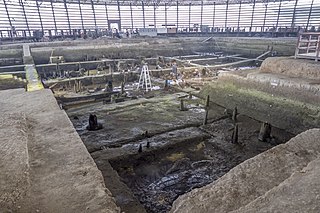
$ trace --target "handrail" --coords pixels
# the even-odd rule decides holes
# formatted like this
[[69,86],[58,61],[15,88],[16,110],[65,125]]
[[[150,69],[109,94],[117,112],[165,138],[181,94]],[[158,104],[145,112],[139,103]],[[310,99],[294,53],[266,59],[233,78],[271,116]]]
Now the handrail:
[[315,61],[319,61],[320,57],[320,32],[305,32],[299,34],[296,49],[295,54],[295,58],[299,58],[314,59]]

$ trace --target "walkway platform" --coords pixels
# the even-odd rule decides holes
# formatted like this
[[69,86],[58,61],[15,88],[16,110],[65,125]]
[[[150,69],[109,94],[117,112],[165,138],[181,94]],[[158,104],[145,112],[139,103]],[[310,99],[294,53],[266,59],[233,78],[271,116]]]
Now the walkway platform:
[[26,75],[27,83],[27,91],[33,91],[40,90],[44,89],[43,85],[35,67],[33,59],[31,55],[29,46],[28,44],[24,44],[23,47],[23,59],[25,66]]

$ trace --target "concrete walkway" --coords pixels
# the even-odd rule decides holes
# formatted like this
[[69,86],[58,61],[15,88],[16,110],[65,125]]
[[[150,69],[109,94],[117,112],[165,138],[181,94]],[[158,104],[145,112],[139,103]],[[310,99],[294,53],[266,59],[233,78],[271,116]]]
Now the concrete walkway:
[[43,90],[31,92],[26,92],[22,89],[0,91],[0,113],[2,117],[0,124],[0,206],[1,212],[55,212],[59,213],[98,212],[119,212],[120,210],[116,205],[109,190],[105,188],[102,175],[93,161],[65,112],[59,108],[50,90]]

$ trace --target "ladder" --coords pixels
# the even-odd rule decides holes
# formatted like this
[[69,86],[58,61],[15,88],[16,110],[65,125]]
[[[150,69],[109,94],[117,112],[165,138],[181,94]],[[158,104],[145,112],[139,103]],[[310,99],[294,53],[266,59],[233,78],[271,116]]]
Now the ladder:
[[141,88],[139,87],[143,88],[145,87],[147,93],[149,91],[147,90],[152,90],[152,88],[150,74],[149,70],[147,65],[143,65],[139,80],[139,83],[137,89]]

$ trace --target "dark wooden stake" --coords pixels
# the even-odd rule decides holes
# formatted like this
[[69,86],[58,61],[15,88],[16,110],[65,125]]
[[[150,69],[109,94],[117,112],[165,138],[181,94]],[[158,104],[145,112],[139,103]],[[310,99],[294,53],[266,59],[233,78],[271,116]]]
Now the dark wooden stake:
[[121,94],[124,94],[125,90],[124,87],[125,89],[125,85],[123,81],[121,84]]
[[186,109],[184,105],[184,101],[182,98],[180,101],[180,111],[186,111]]
[[266,142],[268,138],[269,139],[271,135],[271,124],[270,124],[266,122],[264,122],[261,126],[258,138],[259,142],[260,141]]
[[234,129],[232,135],[232,141],[231,142],[235,144],[238,144],[238,124],[235,124]]
[[238,112],[237,111],[237,107],[235,107],[232,115],[232,119],[234,122],[235,124],[237,121],[237,116]]
[[203,123],[203,125],[206,125],[207,124],[208,116],[208,109],[205,110],[205,115]]
[[209,107],[210,100],[210,96],[208,94],[207,96],[205,106],[208,107]]
[[140,143],[138,151],[140,154],[142,151],[142,145]]

